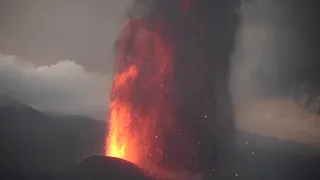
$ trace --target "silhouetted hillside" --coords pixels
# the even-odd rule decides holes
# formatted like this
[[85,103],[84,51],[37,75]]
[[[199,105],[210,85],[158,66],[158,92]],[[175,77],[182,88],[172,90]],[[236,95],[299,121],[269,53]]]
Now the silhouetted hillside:
[[14,101],[7,98],[1,98],[2,102],[0,108],[0,140],[1,148],[0,159],[1,157],[0,168],[1,172],[54,172],[62,170],[93,154],[99,154],[103,153],[103,148],[105,129],[105,123],[101,121],[96,121],[86,117],[57,117],[48,116],[26,105]]
[[107,180],[105,179],[112,180],[118,180],[122,179],[131,180],[149,180],[154,179],[150,174],[141,169],[136,165],[124,160],[116,158],[111,157],[99,156],[92,156],[73,167],[69,169],[66,173],[65,180]]
[[[105,122],[96,120],[81,116],[71,116],[49,115],[38,111],[24,104],[8,98],[0,97],[0,143],[1,147],[0,158],[0,172],[7,172],[13,175],[11,179],[31,179],[40,180],[62,178],[53,173],[65,170],[75,165],[72,171],[81,172],[79,175],[88,173],[103,172],[103,176],[117,175],[123,171],[125,176],[127,170],[114,170],[118,165],[109,158],[94,157],[86,159],[88,157],[94,154],[103,155],[106,127]],[[305,180],[320,179],[318,168],[320,165],[320,157],[306,157],[300,154],[308,154],[312,151],[306,146],[292,142],[280,140],[276,138],[266,137],[242,131],[237,132],[237,150],[232,160],[234,167],[227,167],[224,160],[231,157],[220,157],[219,163],[209,172],[207,172],[209,179],[227,179],[250,180],[252,179],[265,180]],[[83,159],[86,160],[79,164]]]
[[236,142],[236,146],[241,149],[251,149],[254,151],[260,150],[265,151],[271,152],[279,154],[298,154],[310,156],[310,155],[314,155],[318,152],[317,151],[308,146],[297,143],[293,141],[287,140],[278,139],[277,137],[269,137],[253,133],[248,132],[243,130],[238,130],[237,133],[236,138],[237,138]]

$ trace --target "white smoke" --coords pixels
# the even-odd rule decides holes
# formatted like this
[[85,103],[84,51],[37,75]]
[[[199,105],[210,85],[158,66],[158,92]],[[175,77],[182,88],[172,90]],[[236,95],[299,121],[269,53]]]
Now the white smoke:
[[[293,28],[286,16],[286,10],[274,12],[272,1],[254,1],[243,5],[241,9],[241,24],[237,36],[237,41],[235,50],[232,61],[230,83],[234,106],[237,125],[238,128],[247,130],[256,133],[297,142],[320,148],[320,117],[305,106],[303,98],[298,101],[291,97],[280,97],[275,96],[266,98],[263,96],[264,90],[268,89],[279,90],[279,77],[284,76],[283,70],[297,67],[297,58],[301,58],[301,52],[296,51],[295,46],[298,42],[294,35]],[[290,59],[290,64],[281,62],[284,53]],[[279,22],[282,19],[287,19],[286,23]],[[256,76],[264,76],[263,81]]]
[[8,56],[0,54],[0,93],[6,95],[13,97],[17,100],[27,104],[39,110],[62,114],[71,114],[84,115],[102,118],[102,116],[106,114],[108,99],[108,91],[110,87],[112,75],[107,75],[96,73],[86,71],[84,67],[69,60],[63,60],[52,65],[36,67],[31,63],[26,63],[13,56]]

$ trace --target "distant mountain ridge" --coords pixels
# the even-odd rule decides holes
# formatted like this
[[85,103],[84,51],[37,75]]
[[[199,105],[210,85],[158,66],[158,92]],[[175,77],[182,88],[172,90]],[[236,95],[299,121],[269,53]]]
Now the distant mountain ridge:
[[3,95],[0,94],[0,107],[14,107],[23,106],[25,105],[17,101],[10,97]]
[[[35,172],[40,173],[49,173],[60,172],[74,165],[92,155],[103,155],[106,130],[106,123],[82,116],[69,116],[49,114],[40,112],[33,108],[9,98],[0,97],[0,143],[1,147],[0,154],[0,172],[9,172],[13,173],[22,172],[34,174]],[[283,180],[290,179],[311,179],[305,177],[309,174],[313,174],[315,177],[319,177],[317,168],[320,166],[320,157],[314,157],[308,158],[298,154],[303,154],[311,151],[309,148],[303,145],[270,137],[266,137],[240,130],[237,133],[237,138],[236,142],[237,150],[234,161],[235,166],[231,173],[223,169],[215,169],[213,177],[219,180],[228,175],[235,177],[234,173],[239,173],[238,180],[257,179],[261,180],[266,179]]]
[[293,141],[287,140],[283,140],[276,137],[270,137],[261,135],[254,133],[248,132],[244,130],[238,130],[237,132],[237,136],[236,145],[238,148],[242,148],[258,150],[274,152],[281,153],[296,154],[308,156],[317,155],[315,154],[320,153],[316,150],[311,148],[305,145],[300,144]]
[[60,171],[67,167],[72,165],[93,154],[102,154],[104,148],[105,130],[106,126],[104,121],[97,121],[87,117],[71,116],[49,116],[40,112],[33,108],[10,98],[0,96],[0,143],[1,147],[0,156],[0,172],[49,172],[55,172]]

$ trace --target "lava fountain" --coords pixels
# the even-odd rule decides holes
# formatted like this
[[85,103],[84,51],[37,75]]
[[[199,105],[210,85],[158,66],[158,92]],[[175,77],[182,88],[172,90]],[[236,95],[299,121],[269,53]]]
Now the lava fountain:
[[162,137],[163,129],[169,130],[174,127],[175,111],[174,101],[171,89],[171,80],[174,56],[172,47],[169,42],[161,35],[165,31],[164,26],[160,23],[155,27],[149,28],[146,20],[141,19],[139,20],[130,20],[124,26],[118,43],[120,48],[116,62],[116,72],[113,87],[111,91],[111,98],[109,128],[109,132],[106,145],[106,155],[121,158],[134,163],[142,167],[144,167],[151,163],[161,162],[163,143]]
[[139,19],[131,15],[123,26],[117,42],[116,63],[114,80],[110,95],[110,115],[105,155],[120,158],[132,162],[149,171],[159,171],[159,168],[166,168],[159,174],[173,170],[185,170],[189,172],[196,170],[211,171],[214,165],[213,159],[217,159],[217,152],[229,152],[231,139],[226,135],[233,131],[230,100],[228,92],[229,56],[233,46],[237,20],[234,10],[238,5],[236,0],[221,0],[204,1],[182,0],[138,0],[144,4],[152,4],[144,15],[138,13]]

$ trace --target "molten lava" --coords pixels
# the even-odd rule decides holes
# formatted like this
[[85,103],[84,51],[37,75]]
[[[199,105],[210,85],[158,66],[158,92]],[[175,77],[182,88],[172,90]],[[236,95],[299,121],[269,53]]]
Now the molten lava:
[[114,79],[113,87],[111,91],[111,97],[109,126],[109,130],[106,145],[106,155],[109,156],[121,158],[131,162],[137,164],[141,167],[146,167],[150,168],[150,163],[155,165],[161,161],[163,153],[163,133],[173,128],[175,117],[175,110],[174,101],[171,83],[172,69],[174,56],[172,47],[168,41],[162,36],[165,31],[165,27],[159,22],[155,27],[149,27],[146,20],[142,19],[138,20],[129,20],[125,25],[120,36],[116,64],[116,73]]
[[[232,152],[234,127],[232,117],[231,98],[229,92],[229,62],[230,54],[233,50],[234,38],[238,20],[235,11],[239,4],[239,0],[209,1],[183,0],[140,0],[135,2],[134,7],[128,11],[128,18],[121,32],[116,45],[116,63],[114,81],[110,96],[110,108],[108,128],[108,134],[106,142],[106,155],[123,159],[134,163],[148,171],[152,171],[164,177],[172,177],[170,173],[182,170],[189,172],[210,172],[222,158],[216,158],[221,154]],[[174,177],[183,177],[180,174]]]

